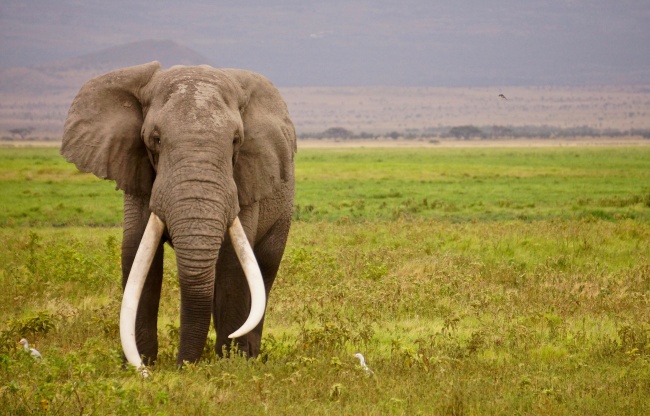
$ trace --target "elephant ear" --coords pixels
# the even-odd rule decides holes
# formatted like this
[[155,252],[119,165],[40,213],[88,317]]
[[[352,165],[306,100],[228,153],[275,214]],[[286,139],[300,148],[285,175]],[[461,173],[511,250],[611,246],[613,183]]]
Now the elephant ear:
[[146,149],[141,139],[141,128],[143,121],[143,112],[140,91],[160,68],[158,61],[146,64],[117,70],[95,78],[89,81],[83,86],[71,105],[65,122],[61,153],[68,161],[74,163],[79,170],[92,173],[101,178],[115,180],[118,189],[133,195],[145,196],[150,194],[155,174],[149,161]]
[[279,92],[267,78],[253,72],[241,70],[225,70],[239,82],[243,92],[243,99],[239,102],[244,128],[244,138],[238,153],[234,169],[234,178],[238,188],[239,205],[245,206],[269,197],[284,183],[293,179],[293,162],[296,145],[295,129],[289,117],[287,107]]

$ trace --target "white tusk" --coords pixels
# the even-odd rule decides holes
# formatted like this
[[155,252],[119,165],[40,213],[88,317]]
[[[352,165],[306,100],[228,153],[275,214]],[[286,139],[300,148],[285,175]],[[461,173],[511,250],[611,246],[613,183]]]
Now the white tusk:
[[229,338],[235,338],[240,337],[248,333],[255,328],[262,319],[264,315],[266,302],[266,294],[262,275],[251,247],[238,217],[237,216],[229,229],[229,231],[233,246],[246,276],[251,295],[251,307],[248,319],[238,330],[229,335]]
[[144,368],[136,343],[135,335],[136,317],[139,301],[146,278],[160,241],[165,225],[153,212],[150,217],[134,260],[124,291],[120,315],[120,334],[122,347],[126,358],[129,363],[141,370],[145,369]]

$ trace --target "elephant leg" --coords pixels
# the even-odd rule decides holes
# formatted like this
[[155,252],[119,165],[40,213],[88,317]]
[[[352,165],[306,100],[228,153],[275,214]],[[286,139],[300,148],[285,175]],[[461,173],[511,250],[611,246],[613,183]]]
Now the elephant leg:
[[[162,282],[164,249],[162,240],[159,245],[147,276],[138,307],[136,322],[136,344],[139,352],[144,358],[144,364],[151,365],[156,361],[158,350],[157,321]],[[148,201],[125,194],[124,207],[124,227],[122,247],[122,285],[124,289],[149,216]]]
[[[228,353],[232,340],[227,336],[240,327],[247,318],[250,307],[250,296],[244,273],[228,239],[222,246],[217,267],[213,314],[217,333],[216,351],[219,356],[223,356],[224,350]],[[275,223],[261,240],[255,245],[254,252],[263,277],[268,301],[270,291],[281,261],[287,239],[290,223],[290,217]],[[252,358],[259,356],[264,317],[256,328],[248,334],[234,340],[240,351]]]
[[241,352],[248,354],[248,347],[243,337],[232,340],[227,337],[239,328],[246,320],[250,307],[250,296],[245,275],[236,255],[229,236],[227,234],[221,247],[216,269],[214,295],[213,318],[217,334],[216,347],[216,354],[221,357],[229,354],[231,343],[235,342]]
[[[254,252],[260,268],[264,281],[267,298],[267,302],[283,256],[288,236],[291,220],[291,216],[280,220],[274,224],[261,241],[255,247]],[[255,357],[259,355],[260,351],[262,334],[265,317],[264,316],[260,322],[253,331],[246,335],[250,357]]]
[[[217,263],[214,289],[213,320],[217,334],[216,351],[217,355],[222,357],[225,351],[227,355],[233,342],[237,344],[240,351],[250,356],[245,338],[243,337],[233,340],[227,337],[241,327],[248,316],[250,308],[250,294],[244,272],[232,245],[229,233],[227,233],[222,244]],[[259,211],[259,202],[242,208],[238,215],[249,241],[254,241],[254,236],[258,225]]]

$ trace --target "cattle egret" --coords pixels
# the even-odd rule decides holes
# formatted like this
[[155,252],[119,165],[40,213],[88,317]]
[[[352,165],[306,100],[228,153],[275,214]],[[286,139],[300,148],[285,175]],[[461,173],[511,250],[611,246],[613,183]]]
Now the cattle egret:
[[43,358],[42,357],[39,351],[32,347],[29,347],[28,341],[24,338],[23,338],[18,342],[23,345],[25,351],[29,352],[31,356],[35,359],[39,360]]
[[356,353],[354,356],[359,359],[360,363],[360,366],[369,374],[374,374],[374,372],[366,365],[364,356],[360,353]]

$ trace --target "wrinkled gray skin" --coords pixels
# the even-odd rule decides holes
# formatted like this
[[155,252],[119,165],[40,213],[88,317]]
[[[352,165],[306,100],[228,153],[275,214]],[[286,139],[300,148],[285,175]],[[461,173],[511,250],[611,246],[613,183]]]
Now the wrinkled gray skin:
[[[166,230],[147,277],[137,314],[135,339],[146,364],[154,363],[158,354],[157,321],[163,271],[163,242],[167,241],[175,249],[181,293],[180,342],[177,364],[200,359],[206,340],[212,314],[217,332],[217,354],[230,346],[228,335],[240,327],[247,318],[250,307],[250,295],[246,280],[226,231],[238,214],[260,267],[268,298],[286,243],[293,208],[295,132],[285,104],[276,88],[265,78],[249,71],[229,69],[221,70],[206,66],[161,68],[157,61],[111,72],[86,82],[72,104],[65,125],[61,154],[81,170],[116,182],[117,188],[124,191],[124,229],[122,251],[123,288],[127,279],[150,213],[156,213],[166,224]],[[235,340],[241,350],[252,358],[259,354],[263,320],[252,332]]]

